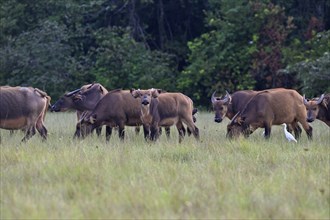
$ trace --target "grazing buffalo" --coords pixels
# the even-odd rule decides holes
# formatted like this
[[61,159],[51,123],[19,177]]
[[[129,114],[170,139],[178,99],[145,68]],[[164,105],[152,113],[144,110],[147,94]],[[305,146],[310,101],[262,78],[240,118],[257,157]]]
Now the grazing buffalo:
[[306,100],[304,95],[304,104],[306,108],[307,112],[307,120],[308,122],[312,122],[316,119],[318,119],[322,121],[328,125],[330,128],[330,93],[326,94],[327,95],[322,94],[321,97],[317,98],[313,98],[312,100]]
[[151,140],[156,140],[159,136],[159,126],[167,127],[171,126],[176,125],[179,132],[179,142],[181,142],[183,138],[184,134],[184,128],[182,123],[186,124],[190,132],[194,135],[196,139],[199,139],[199,132],[198,128],[194,124],[193,114],[194,110],[192,100],[188,97],[181,93],[161,93],[161,90],[154,89],[144,90],[137,90],[131,89],[132,96],[136,98],[140,97],[140,101],[141,119],[144,125],[150,126],[150,135]]
[[260,127],[265,128],[265,138],[269,138],[271,133],[271,125],[279,125],[284,123],[289,124],[295,124],[300,121],[310,140],[312,137],[312,127],[307,123],[306,118],[307,115],[302,96],[294,90],[285,89],[281,89],[267,90],[259,92],[251,98],[242,111],[240,111],[232,118],[231,122],[227,127],[227,137],[231,138],[233,137],[237,137],[241,134],[243,134],[247,137],[255,130]]
[[[213,93],[211,99],[212,104],[215,115],[214,121],[218,123],[222,122],[224,118],[225,117],[229,117],[227,118],[232,119],[238,112],[243,110],[245,106],[250,100],[251,98],[260,92],[261,91],[247,90],[243,90],[235,92],[231,95],[226,90],[226,94],[223,98],[221,97],[216,97],[215,94],[216,92]],[[294,129],[295,137],[299,138],[301,134],[302,130],[299,125],[299,124],[294,122],[293,124],[289,124],[288,127],[289,132],[293,131]],[[272,90],[278,90],[276,89],[269,89]]]
[[[108,92],[97,104],[93,110],[84,117],[78,122],[77,127],[80,127],[84,132],[82,131],[83,137],[90,134],[93,129],[100,126],[105,125],[112,127],[119,127],[119,138],[123,140],[125,135],[124,126],[141,126],[142,122],[140,116],[140,110],[141,106],[140,102],[132,97],[129,90],[121,90],[119,89]],[[148,135],[148,130],[144,127],[144,133],[146,139]]]
[[22,141],[26,141],[30,138],[36,133],[36,129],[45,141],[47,138],[47,130],[44,125],[44,121],[45,115],[49,105],[51,98],[44,92],[37,88],[27,87],[16,87],[2,86],[0,89],[0,98],[1,102],[0,109],[0,128],[11,130],[25,130],[25,135]]
[[[59,112],[67,111],[69,109],[75,109],[77,112],[77,116],[78,122],[82,116],[93,110],[97,103],[104,95],[108,93],[108,90],[98,83],[94,83],[92,84],[85,85],[78,89],[67,93],[60,97],[51,108],[52,111]],[[80,130],[76,130],[74,136],[75,137],[80,137]],[[101,127],[96,129],[97,134],[100,135],[101,131]],[[84,92],[85,96],[80,95]],[[107,136],[109,131],[107,129]]]

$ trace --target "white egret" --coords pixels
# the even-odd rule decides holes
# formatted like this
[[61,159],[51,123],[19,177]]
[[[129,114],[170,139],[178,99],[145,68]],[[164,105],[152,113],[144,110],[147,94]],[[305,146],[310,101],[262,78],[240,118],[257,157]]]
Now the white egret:
[[287,127],[286,123],[281,124],[284,125],[284,132],[286,137],[289,142],[292,141],[296,142],[297,144],[297,141],[292,134],[287,131]]

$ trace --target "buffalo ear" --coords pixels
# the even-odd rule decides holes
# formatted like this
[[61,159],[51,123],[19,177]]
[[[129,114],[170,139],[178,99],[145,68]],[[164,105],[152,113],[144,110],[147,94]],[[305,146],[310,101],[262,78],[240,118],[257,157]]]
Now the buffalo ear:
[[322,102],[321,101],[321,105],[325,108],[328,109],[329,112],[328,105],[329,104],[327,99],[324,98]]
[[89,89],[94,86],[95,82],[95,81],[87,88],[88,89]]
[[131,95],[135,98],[139,97],[139,93],[137,89],[136,91],[134,88],[131,88],[130,91]]
[[72,97],[73,101],[82,101],[83,100],[83,96],[79,94],[75,95]]
[[153,89],[152,87],[151,92],[151,94],[153,98],[157,98],[159,96],[159,92],[157,91],[160,89]]
[[103,94],[107,93],[106,92],[102,86],[100,84],[99,88],[101,93]]

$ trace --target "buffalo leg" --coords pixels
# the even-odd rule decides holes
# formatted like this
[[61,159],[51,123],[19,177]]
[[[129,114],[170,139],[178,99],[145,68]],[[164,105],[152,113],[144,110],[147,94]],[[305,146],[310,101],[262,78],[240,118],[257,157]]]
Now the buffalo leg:
[[188,128],[192,133],[197,141],[198,139],[199,141],[199,130],[195,125],[193,122],[193,120],[187,120],[185,121],[184,121],[187,126],[187,130]]
[[149,140],[150,140],[150,130],[149,126],[145,125],[143,125],[144,137],[146,141]]
[[185,135],[185,129],[181,121],[179,121],[176,125],[179,135],[179,143],[181,143]]
[[83,137],[83,135],[81,131],[81,123],[78,122],[76,125],[76,128],[73,138],[78,138]]
[[43,121],[39,119],[36,124],[36,128],[39,133],[43,139],[44,140],[48,139],[47,138],[47,130],[43,123]]
[[23,139],[22,138],[22,142],[25,142],[29,139],[34,135],[35,135],[36,131],[35,132],[35,127],[31,127],[27,129],[26,132],[26,133]]
[[313,128],[305,121],[302,123],[301,123],[306,133],[309,140],[312,140],[312,136],[314,135],[312,135],[313,131]]
[[108,142],[110,139],[112,132],[112,127],[108,126],[106,126],[106,141]]
[[43,125],[40,126],[42,127],[37,126],[37,129],[39,133],[43,139],[44,140],[48,139],[47,138],[47,130],[45,126]]
[[312,140],[313,129],[306,120],[306,116],[304,114],[299,121],[299,118],[298,120],[301,124],[306,133],[309,140]]
[[136,126],[135,129],[135,134],[138,135],[140,131],[140,126]]
[[302,130],[298,123],[295,123],[293,127],[294,129],[294,134],[296,139],[299,139],[301,136]]
[[193,134],[196,139],[199,140],[199,130],[195,125],[194,128]]
[[298,121],[295,121],[290,124],[288,124],[287,129],[288,132],[290,133],[294,132],[295,138],[298,139],[299,139],[300,135],[301,137],[302,130],[297,122]]
[[187,132],[188,136],[191,136],[192,132],[189,128],[187,128]]
[[266,126],[265,124],[265,132],[264,136],[267,140],[268,139],[270,138],[271,130],[271,126],[267,124]]
[[118,132],[120,140],[122,140],[123,142],[125,135],[125,128],[124,130],[125,126],[123,124],[119,124],[121,125],[118,125]]
[[306,130],[307,136],[309,140],[312,140],[312,135],[313,137],[312,132],[313,134],[313,129],[310,125],[308,130]]
[[153,141],[156,141],[158,139],[159,135],[159,127],[154,125],[150,127],[150,137],[151,135],[150,139]]
[[102,127],[101,126],[97,128],[96,127],[96,132],[97,136],[100,136],[101,135]]
[[170,127],[165,127],[165,131],[167,138],[170,138]]
[[79,138],[81,134],[80,128],[78,127],[76,127],[76,130],[74,134],[73,138]]

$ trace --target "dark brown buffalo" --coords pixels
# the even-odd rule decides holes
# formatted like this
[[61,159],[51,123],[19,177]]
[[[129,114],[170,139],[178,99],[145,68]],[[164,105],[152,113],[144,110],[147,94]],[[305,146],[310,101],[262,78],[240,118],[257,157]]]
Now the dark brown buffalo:
[[227,137],[231,138],[233,137],[237,137],[241,134],[243,134],[247,137],[255,130],[260,127],[265,129],[265,138],[269,138],[271,133],[271,125],[280,125],[284,123],[289,124],[295,124],[300,122],[307,134],[308,138],[312,139],[312,127],[307,123],[306,118],[307,115],[302,96],[294,90],[285,89],[281,89],[261,91],[251,98],[242,111],[238,112],[233,118],[231,122],[227,127]]
[[[211,99],[212,104],[215,115],[214,121],[218,123],[222,122],[225,117],[232,119],[238,112],[243,110],[245,106],[250,100],[251,98],[260,92],[261,91],[247,90],[240,90],[242,91],[237,91],[232,94],[229,94],[226,90],[226,95],[223,97],[217,97],[215,96],[216,92],[213,93]],[[288,124],[288,130],[290,133],[293,129],[296,136],[294,137],[299,138],[301,134],[302,130],[298,124],[296,123],[292,123],[294,124]],[[278,90],[276,89],[270,89],[273,90]]]
[[[60,97],[51,108],[51,110],[57,112],[61,112],[66,111],[70,109],[73,109],[77,111],[77,117],[78,121],[81,119],[82,115],[86,115],[86,114],[94,109],[97,103],[104,95],[108,93],[108,90],[98,83],[94,83],[92,84],[84,85],[79,89],[69,92]],[[81,135],[78,129],[75,132],[74,137],[78,137]],[[101,127],[96,129],[97,134],[100,135],[101,131]],[[109,135],[109,128],[107,128],[107,135]],[[84,92],[85,96],[80,95]]]
[[[80,115],[85,111],[89,111],[93,110],[96,105],[96,104],[104,95],[108,93],[107,89],[104,88],[101,84],[97,83],[93,83],[93,84],[84,85],[79,89],[69,92],[60,97],[51,108],[52,111],[59,112],[68,111],[66,110],[72,109],[76,110],[80,113],[77,113],[78,120],[80,119]],[[81,95],[79,94],[89,91],[90,95],[89,94],[89,99],[83,99]]]
[[[123,140],[125,135],[124,126],[139,126],[143,124],[140,117],[140,111],[141,105],[139,100],[133,98],[129,90],[122,90],[118,89],[109,92],[98,102],[93,111],[88,114],[83,118],[80,121],[77,126],[84,130],[84,136],[89,135],[93,129],[100,126],[105,125],[112,127],[119,127],[119,138]],[[149,131],[144,128],[144,129],[146,139]]]
[[322,94],[321,97],[317,98],[314,98],[308,101],[304,95],[304,104],[306,108],[307,112],[307,120],[308,122],[312,122],[316,119],[318,119],[322,121],[328,125],[330,128],[330,93],[326,94],[327,95]]
[[37,88],[27,87],[14,87],[4,86],[0,88],[0,98],[1,102],[0,109],[0,128],[11,130],[25,130],[25,135],[22,141],[26,141],[36,133],[36,129],[45,141],[47,137],[47,130],[44,124],[44,118],[50,102],[50,97],[46,93],[42,91]]
[[151,140],[157,140],[159,136],[159,126],[167,127],[171,126],[176,125],[179,132],[179,142],[181,142],[183,138],[184,134],[184,130],[183,123],[186,124],[190,132],[194,135],[196,139],[199,139],[199,129],[195,126],[193,116],[194,109],[193,104],[190,98],[181,93],[161,93],[161,90],[154,89],[144,90],[136,90],[132,89],[131,91],[133,98],[140,98],[141,119],[144,125],[150,127],[150,136]]

